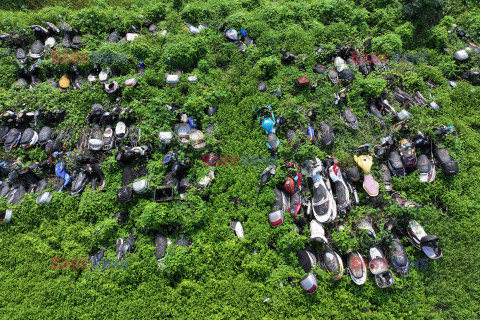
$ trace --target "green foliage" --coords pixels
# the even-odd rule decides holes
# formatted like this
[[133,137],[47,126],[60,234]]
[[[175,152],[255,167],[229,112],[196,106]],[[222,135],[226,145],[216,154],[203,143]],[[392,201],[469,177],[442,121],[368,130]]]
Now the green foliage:
[[432,24],[436,22],[441,19],[443,0],[404,0],[403,11],[404,14],[407,19],[412,20],[418,23],[425,23]]
[[[116,164],[115,151],[106,152],[102,168],[106,175],[106,188],[98,193],[88,186],[79,197],[56,192],[48,205],[36,205],[34,194],[29,194],[14,208],[0,197],[0,209],[11,208],[14,214],[10,223],[0,225],[0,294],[3,318],[26,319],[156,319],[342,318],[353,319],[474,319],[479,315],[478,260],[480,165],[480,122],[479,118],[480,90],[465,81],[457,81],[458,72],[478,68],[478,57],[472,52],[472,60],[459,65],[452,57],[453,51],[465,47],[465,42],[447,31],[456,23],[478,41],[480,37],[480,14],[475,1],[402,0],[282,1],[245,0],[183,1],[53,1],[35,2],[21,0],[0,4],[0,33],[16,30],[31,41],[35,38],[28,26],[48,21],[58,24],[60,14],[81,33],[85,44],[82,53],[99,52],[129,57],[126,63],[99,64],[119,74],[118,83],[134,76],[139,85],[121,89],[122,104],[133,111],[125,120],[140,125],[143,143],[151,145],[152,153],[147,165],[151,190],[122,205],[117,202],[116,191],[121,185],[122,165]],[[356,287],[347,274],[335,282],[317,266],[318,292],[306,296],[296,281],[306,275],[297,263],[296,251],[308,244],[310,235],[307,227],[301,236],[295,230],[295,220],[287,213],[283,225],[272,229],[267,220],[274,197],[272,189],[283,181],[288,172],[279,165],[276,175],[262,188],[257,187],[260,174],[268,163],[216,166],[214,183],[206,190],[189,189],[185,202],[153,203],[153,190],[161,185],[169,168],[162,164],[163,153],[158,150],[158,130],[172,130],[181,112],[193,115],[202,129],[214,123],[216,132],[207,138],[207,151],[226,156],[270,158],[265,135],[252,110],[271,103],[276,116],[283,114],[288,124],[299,135],[291,146],[285,138],[286,126],[279,129],[278,163],[335,155],[343,169],[354,166],[351,150],[364,143],[377,144],[391,129],[380,126],[367,110],[369,100],[397,87],[413,95],[418,89],[429,102],[435,100],[441,108],[437,112],[426,106],[412,106],[409,131],[412,136],[419,130],[435,138],[431,128],[438,125],[454,125],[457,134],[434,140],[448,148],[461,170],[452,178],[437,170],[437,179],[431,184],[420,183],[417,171],[403,179],[393,178],[393,189],[423,208],[403,209],[383,190],[376,206],[369,202],[359,183],[360,206],[325,227],[333,246],[345,255],[350,249],[366,253],[362,243],[368,239],[355,226],[365,216],[372,217],[379,238],[391,236],[380,229],[387,218],[416,218],[429,234],[438,235],[445,255],[438,261],[428,260],[428,269],[413,269],[407,279],[395,275],[395,286],[387,290],[378,289],[371,276],[363,287]],[[66,108],[68,117],[53,129],[71,128],[68,149],[75,153],[81,152],[78,142],[89,130],[85,117],[94,102],[112,106],[117,96],[106,95],[101,86],[84,85],[80,90],[60,90],[43,83],[31,90],[11,86],[18,78],[18,65],[11,52],[0,51],[0,100],[5,108],[17,110],[24,101],[30,110]],[[312,70],[318,62],[329,68],[332,61],[314,53],[314,48],[352,43],[363,50],[363,41],[373,38],[367,52],[404,52],[410,56],[426,55],[427,61],[388,63],[389,72],[373,72],[364,78],[358,71],[346,99],[359,121],[361,130],[353,132],[345,127],[340,107],[333,104],[333,93],[340,89]],[[135,250],[127,255],[128,269],[90,269],[52,269],[52,257],[83,259],[103,247],[107,259],[115,259],[116,239],[128,236],[133,228],[136,239]],[[123,34],[147,19],[169,32],[166,36],[152,36],[143,27],[139,39],[122,44],[104,44],[112,28]],[[318,133],[321,120],[334,126],[335,142],[331,148],[307,141],[298,129],[311,125]],[[223,23],[238,31],[244,27],[255,43],[241,53],[215,29]],[[54,63],[49,52],[41,58],[41,77],[58,79],[73,69],[70,63]],[[154,253],[154,239],[157,232],[165,233],[173,243],[167,250],[165,271],[159,269]],[[185,149],[179,156],[192,158],[194,164],[188,175],[189,182],[198,181],[210,170],[200,161],[200,153]],[[45,160],[45,151],[38,148],[27,150],[16,149],[7,155],[27,163]],[[242,221],[246,238],[237,239],[228,224],[233,218]],[[291,65],[280,64],[281,48],[303,57]],[[184,29],[186,23],[208,23],[211,27],[194,36]],[[165,85],[165,72],[183,71],[177,87]],[[317,90],[296,88],[294,79],[306,75]],[[193,245],[185,248],[174,245],[183,233],[191,234]],[[423,253],[404,243],[409,259],[424,259]],[[117,212],[129,213],[129,220],[121,227],[112,217]],[[76,66],[87,75],[93,68],[92,59]],[[219,105],[219,111],[211,118],[204,114],[205,107]],[[138,60],[143,59],[146,68],[143,78],[136,75]],[[306,115],[311,108],[318,108],[317,121],[309,121]],[[267,93],[257,91],[259,77],[267,83]],[[180,105],[179,112],[168,112],[166,105]],[[190,85],[186,76],[197,75],[198,82]],[[388,100],[398,111],[402,107],[389,96]],[[426,87],[425,80],[437,84],[436,90]],[[283,94],[279,99],[271,94],[279,88]],[[1,41],[0,50],[9,48],[8,41]],[[446,81],[455,80],[459,86],[451,88]],[[243,205],[234,206],[231,198],[238,198]],[[67,167],[72,170],[75,164],[69,160]],[[71,49],[55,48],[69,54]],[[380,162],[376,159],[374,175]],[[447,55],[439,50],[448,47]]]
[[401,35],[400,36],[396,34],[390,33],[385,35],[378,37],[373,38],[372,43],[372,51],[377,52],[393,52],[402,50],[403,45]]
[[278,56],[269,56],[271,57],[266,57],[262,58],[257,62],[257,66],[261,69],[262,72],[265,77],[273,77],[276,73],[277,69],[281,66],[280,60]]

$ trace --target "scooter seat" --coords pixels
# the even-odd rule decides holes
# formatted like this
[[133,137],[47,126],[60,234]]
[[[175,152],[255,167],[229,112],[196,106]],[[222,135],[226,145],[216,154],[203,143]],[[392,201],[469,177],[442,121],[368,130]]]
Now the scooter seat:
[[447,175],[454,175],[458,173],[459,171],[458,163],[454,161],[451,161],[447,162],[441,163],[441,167],[443,172]]
[[0,197],[5,197],[10,190],[10,186],[8,182],[3,182],[0,186]]
[[449,153],[448,149],[444,148],[439,148],[434,151],[434,155],[437,160],[441,163],[452,161],[452,159]]
[[126,186],[117,190],[117,201],[121,203],[124,203],[129,201],[132,197],[132,187],[128,186]]
[[338,206],[339,205],[341,205],[346,204],[347,200],[347,192],[348,192],[345,185],[340,181],[335,181],[335,194]]
[[168,245],[168,239],[165,235],[161,234],[157,234],[155,238],[155,248],[154,252],[157,259],[158,260],[163,259],[165,256],[167,252],[166,252]]
[[377,181],[375,181],[375,180],[371,174],[369,174],[364,176],[364,181],[363,185],[365,189],[370,196],[377,196],[379,193],[379,185]]
[[21,142],[22,145],[26,145],[30,144],[30,142],[34,136],[35,135],[35,131],[31,128],[26,128],[22,135]]
[[49,140],[53,138],[54,134],[53,130],[50,127],[46,126],[42,128],[39,134],[39,138],[38,142],[40,146],[44,146]]
[[315,217],[320,222],[327,222],[330,217],[331,213],[329,209],[330,208],[329,201],[328,192],[326,188],[320,184],[319,186],[313,189],[313,194],[312,205]]
[[399,155],[397,151],[391,151],[389,157],[389,161],[391,168],[395,171],[400,170],[404,170],[404,167],[401,156]]
[[420,173],[428,173],[430,170],[431,163],[427,156],[423,154],[421,154],[418,158],[417,164],[416,166]]
[[14,128],[12,129],[11,129],[7,136],[5,140],[5,145],[10,145],[15,144],[16,141],[19,140],[21,132],[18,129]]
[[300,193],[297,192],[297,193],[292,196],[291,200],[290,209],[290,213],[293,218],[295,218],[298,214],[300,211],[302,200]]
[[439,237],[434,235],[428,235],[421,238],[420,242],[422,246],[424,245],[428,245],[429,243],[436,242],[439,240]]

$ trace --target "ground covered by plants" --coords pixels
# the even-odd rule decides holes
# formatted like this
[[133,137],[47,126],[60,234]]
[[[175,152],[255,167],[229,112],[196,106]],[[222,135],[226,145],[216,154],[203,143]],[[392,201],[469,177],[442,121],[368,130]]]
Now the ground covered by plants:
[[[131,119],[142,129],[142,143],[149,144],[154,150],[147,166],[151,181],[150,191],[124,204],[117,203],[116,191],[121,185],[122,166],[115,161],[116,150],[106,153],[102,168],[106,175],[106,188],[99,192],[87,190],[74,198],[67,192],[56,193],[49,204],[38,206],[30,193],[15,208],[11,222],[0,225],[0,295],[2,319],[97,319],[208,318],[223,319],[278,318],[415,319],[474,319],[480,317],[479,241],[480,137],[480,89],[473,83],[458,78],[459,73],[479,68],[479,55],[471,52],[469,62],[459,63],[452,57],[454,52],[467,44],[452,31],[455,23],[480,43],[480,10],[476,1],[394,0],[331,0],[292,1],[234,0],[197,1],[177,0],[161,2],[147,0],[139,2],[90,1],[61,3],[48,0],[46,8],[20,0],[0,10],[0,33],[16,30],[34,39],[28,26],[48,21],[59,25],[59,14],[84,36],[81,53],[103,52],[129,58],[99,65],[119,74],[118,83],[135,76],[139,83],[108,96],[102,86],[86,83],[78,90],[53,89],[46,81],[31,89],[14,86],[19,77],[19,66],[7,41],[0,42],[0,100],[2,110],[19,110],[24,102],[29,110],[66,108],[67,118],[56,127],[72,130],[66,149],[81,153],[79,142],[86,132],[86,118],[93,104],[112,105],[121,96],[123,106],[132,109]],[[400,209],[383,189],[377,206],[370,203],[359,185],[361,205],[325,228],[341,254],[359,243],[353,236],[356,222],[368,214],[380,223],[389,217],[410,217],[420,221],[429,234],[439,235],[443,253],[441,260],[428,260],[428,268],[413,268],[408,279],[395,275],[395,286],[380,290],[370,276],[364,286],[356,286],[347,275],[337,282],[319,270],[317,292],[309,296],[287,279],[304,277],[295,253],[309,241],[309,230],[299,235],[289,214],[282,225],[273,229],[268,221],[274,186],[284,180],[287,172],[279,168],[275,177],[262,188],[257,190],[260,173],[266,166],[238,161],[237,165],[217,166],[213,183],[204,193],[192,190],[185,201],[154,203],[152,190],[161,184],[168,169],[161,164],[164,155],[158,148],[158,131],[172,130],[181,112],[194,116],[202,129],[214,123],[215,133],[207,138],[206,151],[230,157],[270,157],[264,131],[257,121],[254,110],[271,103],[276,115],[283,114],[290,128],[297,130],[309,124],[318,129],[322,120],[334,127],[335,141],[331,148],[311,141],[292,148],[281,129],[278,163],[335,155],[342,169],[355,166],[352,150],[365,143],[376,144],[389,133],[391,120],[388,116],[383,127],[367,109],[370,98],[398,87],[411,95],[417,91],[440,106],[438,110],[418,105],[410,108],[409,132],[414,135],[418,129],[434,138],[434,126],[453,126],[456,132],[439,140],[459,164],[459,174],[449,177],[440,172],[432,184],[419,182],[418,173],[393,181],[393,188],[407,199],[422,204],[421,208]],[[312,70],[323,57],[314,51],[319,46],[332,47],[354,43],[361,52],[386,53],[389,70],[363,76],[358,71],[347,95],[347,104],[359,119],[360,131],[351,131],[343,124],[340,107],[334,105],[334,94],[342,88]],[[83,259],[103,246],[109,259],[115,259],[115,243],[119,237],[128,237],[133,226],[136,239],[135,251],[127,255],[128,268],[86,269],[52,269],[52,258]],[[154,253],[154,236],[159,230],[175,241],[184,231],[192,237],[191,248],[169,247],[165,270],[159,270]],[[104,42],[113,29],[123,35],[147,19],[169,33],[153,36],[143,28],[144,37],[122,44]],[[47,52],[40,63],[42,77],[57,79],[72,70],[72,63],[55,63]],[[254,43],[242,52],[217,29],[224,23],[230,28],[246,30]],[[6,155],[2,149],[0,160],[18,158],[24,163],[46,159],[45,151],[36,148],[27,150],[16,149]],[[190,150],[184,154],[196,160],[188,178],[195,182],[207,172],[198,152]],[[233,218],[242,221],[246,239],[237,239],[228,224]],[[303,75],[317,85],[316,90],[298,88],[294,81]],[[282,49],[303,57],[288,66],[281,61]],[[89,74],[95,66],[90,57],[75,64],[82,73]],[[183,71],[177,86],[167,85],[165,73]],[[121,228],[111,217],[118,211],[129,213],[129,219]],[[204,21],[209,27],[194,35],[187,30],[186,23],[197,26]],[[407,254],[411,260],[425,257],[422,252],[406,245]],[[318,106],[317,121],[309,122],[306,111]],[[218,112],[210,118],[203,111],[210,106],[219,106]],[[260,78],[268,85],[265,93],[256,89]],[[140,59],[146,67],[143,76],[136,75]],[[182,107],[177,113],[167,110],[167,104]],[[187,81],[189,75],[197,75],[197,84]],[[2,197],[0,208],[11,207]],[[365,48],[363,43],[371,38],[370,46]],[[239,199],[243,205],[236,205],[232,199]],[[276,252],[267,245],[275,242]],[[342,223],[346,230],[337,231]]]

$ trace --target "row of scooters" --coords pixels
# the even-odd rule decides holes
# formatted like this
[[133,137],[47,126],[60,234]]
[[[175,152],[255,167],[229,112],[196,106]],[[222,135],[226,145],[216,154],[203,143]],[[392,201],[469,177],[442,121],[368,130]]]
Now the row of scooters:
[[[65,110],[44,111],[43,109],[39,109],[33,112],[24,109],[20,111],[14,111],[8,110],[3,113],[0,118],[0,143],[5,145],[5,152],[10,152],[11,150],[20,146],[24,149],[28,149],[33,147],[37,144],[45,150],[47,154],[51,154],[57,151],[61,151],[64,146],[64,139],[67,135],[67,130],[60,130],[57,135],[48,125],[62,121],[66,115]],[[38,132],[33,128],[41,122],[47,124]]]
[[[116,160],[121,163],[130,164],[134,159],[146,154],[150,147],[139,144],[141,134],[140,129],[133,125],[129,129],[121,119],[130,111],[124,108],[119,103],[110,108],[104,108],[99,104],[94,104],[91,111],[87,117],[88,121],[94,124],[88,139],[88,147],[91,151],[86,152],[84,156],[72,156],[65,152],[68,130],[60,130],[58,134],[49,126],[43,126],[38,133],[34,128],[40,123],[46,123],[50,124],[58,122],[65,118],[65,110],[47,111],[41,109],[31,112],[27,110],[19,111],[6,111],[1,117],[2,122],[7,123],[0,126],[0,143],[4,144],[7,152],[18,146],[28,149],[38,145],[46,152],[48,158],[40,163],[31,163],[28,167],[18,161],[2,163],[2,178],[9,177],[6,181],[2,182],[2,195],[9,195],[9,202],[15,205],[23,198],[24,194],[32,192],[38,194],[37,203],[46,203],[52,199],[53,194],[45,191],[49,186],[48,179],[38,175],[41,172],[54,172],[56,177],[50,183],[55,191],[61,191],[65,188],[70,188],[71,194],[76,195],[82,192],[88,183],[92,183],[92,190],[104,188],[105,182],[104,175],[100,168],[99,158],[94,152],[101,150],[109,150],[117,142],[129,142],[130,146],[120,145]],[[191,165],[189,161],[178,158],[176,150],[172,150],[164,155],[163,165],[172,165],[172,171],[165,179],[165,186],[156,190],[154,199],[158,202],[173,200],[173,189],[179,190],[180,198],[184,199],[185,189],[191,185],[183,176]],[[205,149],[205,138],[202,131],[196,128],[194,119],[183,114],[181,118],[181,122],[176,125],[174,132],[164,131],[159,132],[160,148],[163,152],[170,146],[176,136],[182,149],[189,146],[198,151]],[[122,187],[117,194],[118,202],[125,202],[131,200],[131,194],[123,192],[133,183],[134,188],[129,188],[138,193],[144,193],[148,188],[148,179],[137,180],[140,176],[127,167],[122,180]],[[206,188],[214,178],[213,162],[210,173],[201,180],[198,185],[200,189]],[[66,158],[74,158],[76,164],[83,166],[69,172],[66,165]],[[210,108],[205,112],[211,116],[219,108]],[[107,125],[106,135],[100,129],[100,125]],[[108,125],[117,122],[114,132]],[[214,127],[209,125],[210,133]]]
[[[392,128],[392,133],[382,139],[379,145],[371,146],[367,144],[361,146],[354,151],[360,154],[354,156],[355,161],[364,173],[364,182],[363,187],[374,201],[379,192],[379,187],[371,173],[374,157],[382,162],[380,168],[386,191],[391,191],[392,176],[397,177],[403,177],[417,169],[420,174],[420,182],[433,182],[436,176],[436,166],[440,167],[445,175],[456,175],[459,170],[458,163],[452,159],[448,149],[436,146],[428,136],[420,131],[413,140],[408,138],[407,125],[407,119],[395,124]],[[285,121],[282,116],[275,118],[271,105],[256,110],[257,118],[267,135],[267,146],[275,153],[281,141],[276,137],[276,131]],[[325,147],[333,144],[334,140],[333,127],[327,123],[321,122],[319,131],[320,135],[319,139]],[[357,167],[346,169],[346,180],[351,185],[360,180],[360,173]],[[316,133],[312,125],[300,130],[311,143],[316,137]],[[442,135],[450,134],[455,130],[451,127],[437,127],[434,131],[438,137]],[[297,134],[293,129],[288,129],[284,135],[289,143],[295,143]],[[401,130],[407,133],[407,137],[398,141],[397,136]],[[417,158],[417,147],[421,151]]]
[[367,268],[371,272],[378,287],[383,288],[391,287],[394,283],[394,277],[388,265],[392,265],[393,269],[403,277],[408,277],[410,269],[409,261],[400,237],[406,237],[410,243],[414,245],[416,249],[422,250],[429,259],[438,259],[442,257],[442,251],[438,243],[439,237],[432,235],[428,235],[420,224],[414,220],[388,220],[383,227],[389,232],[384,238],[377,242],[377,236],[368,218],[364,218],[357,225],[358,230],[366,233],[371,238],[362,245],[368,247],[366,260],[359,251],[349,249],[345,259],[333,248],[331,243],[328,239],[322,224],[315,220],[310,221],[311,244],[297,252],[298,263],[307,275],[300,280],[300,284],[306,293],[313,293],[318,289],[317,278],[318,266],[330,275],[333,280],[340,280],[346,269],[353,282],[358,285],[364,285],[367,279]]
[[[428,235],[420,224],[414,220],[388,220],[383,227],[388,233],[379,242],[372,224],[371,219],[367,216],[360,220],[356,225],[360,235],[367,234],[367,238],[362,238],[361,246],[367,254],[367,260],[360,251],[349,249],[346,255],[342,257],[335,248],[330,236],[326,234],[323,223],[317,220],[317,215],[310,213],[295,217],[295,199],[282,188],[274,188],[276,200],[271,206],[271,211],[268,217],[272,226],[280,226],[283,222],[283,212],[290,212],[294,218],[297,232],[302,235],[304,228],[308,226],[310,231],[310,244],[297,252],[298,262],[307,275],[298,281],[306,293],[314,293],[318,287],[317,280],[317,273],[321,269],[328,273],[332,279],[339,280],[347,270],[355,284],[364,285],[367,279],[367,268],[374,275],[376,284],[381,288],[386,288],[394,285],[394,277],[388,266],[390,262],[395,271],[404,277],[408,277],[410,267],[404,247],[400,239],[403,236],[418,249],[423,251],[429,259],[438,259],[442,257],[442,250],[438,243],[439,237],[432,235]],[[244,239],[245,233],[242,224],[239,220],[232,220],[230,225],[236,236]],[[397,193],[393,198],[399,204],[403,206],[418,206],[418,204],[407,201]],[[269,243],[269,247],[279,252],[273,243]],[[344,226],[340,226],[338,230],[345,230]],[[288,279],[293,283],[295,279]]]
[[[336,159],[330,156],[327,161],[322,161],[318,158],[306,160],[300,169],[293,163],[288,163],[284,165],[290,172],[282,188],[284,192],[276,189],[277,209],[272,211],[269,216],[269,220],[272,226],[277,226],[282,224],[284,220],[284,212],[290,212],[293,218],[306,213],[309,217],[312,213],[316,220],[323,223],[334,220],[339,215],[345,215],[351,208],[360,205],[356,184],[361,178],[359,167],[363,170],[363,187],[371,201],[376,202],[379,194],[379,185],[371,173],[373,162],[373,157],[364,151],[363,154],[354,157],[358,167],[348,168],[343,174]],[[433,182],[436,175],[436,163],[440,166],[445,175],[455,175],[458,171],[458,163],[452,160],[447,148],[435,148],[435,162],[422,153],[417,159],[415,152],[409,149],[410,153],[394,151],[390,151],[388,165],[380,164],[380,171],[386,192],[392,191],[392,172],[395,177],[403,177],[406,171],[405,167],[412,171],[418,168],[420,181],[425,182]],[[259,185],[264,186],[276,172],[275,166],[269,166],[262,172]],[[311,177],[313,189],[310,195],[307,184],[309,178]],[[400,164],[392,162],[395,160],[400,162]],[[401,174],[397,168],[402,168]]]
[[[53,192],[60,192],[66,188],[70,188],[70,194],[74,196],[79,194],[84,190],[88,183],[91,183],[92,190],[100,190],[104,188],[105,184],[105,177],[98,163],[90,157],[77,156],[73,157],[68,153],[54,152],[45,160],[39,163],[33,162],[27,166],[17,160],[10,162],[3,161],[0,163],[1,179],[8,178],[0,182],[0,197],[6,197],[8,202],[14,206],[20,203],[26,193],[30,193],[37,194],[36,203],[41,204],[50,202],[53,196]],[[67,172],[66,165],[66,158],[74,158],[75,161],[78,166],[74,171]],[[56,176],[50,179],[42,174],[42,172],[49,174],[54,173]],[[9,212],[10,218],[12,213],[11,209],[8,209],[4,212]],[[2,221],[7,223],[9,219]],[[52,191],[47,190],[52,187]]]
[[[312,242],[320,244],[323,248],[320,255],[312,246],[298,252],[299,263],[308,275],[299,282],[307,293],[313,293],[317,287],[315,273],[309,273],[317,262],[326,271],[336,280],[340,279],[344,272],[342,259],[338,253],[333,250],[327,238],[322,224],[334,221],[338,215],[345,215],[350,208],[359,204],[358,195],[352,180],[343,176],[335,158],[331,157],[324,163],[318,159],[305,161],[300,171],[295,164],[288,163],[284,166],[294,170],[288,177],[282,187],[274,189],[276,201],[272,204],[268,218],[272,228],[282,225],[285,219],[284,214],[289,212],[295,220],[297,232],[303,233],[303,228],[309,225]],[[441,257],[441,250],[438,244],[438,236],[428,236],[417,222],[412,220],[408,225],[397,229],[398,225],[388,226],[394,237],[382,245],[373,244],[367,253],[370,263],[370,269],[379,287],[384,288],[393,285],[393,276],[388,269],[388,258],[396,270],[404,276],[408,275],[408,260],[402,245],[395,230],[402,231],[417,248],[422,250],[432,259],[437,259]],[[359,252],[350,251],[347,257],[348,269],[353,281],[359,285],[364,284],[367,276],[366,269],[367,265]],[[263,186],[275,173],[275,167],[270,166],[262,173],[259,185]],[[359,229],[365,229],[375,241],[376,235],[368,219],[364,219],[358,225]],[[403,207],[418,206],[418,204],[407,201],[396,192],[392,198]],[[309,189],[304,182],[305,177],[310,178],[313,184],[312,197],[310,201],[305,195],[305,191]],[[244,232],[240,221],[233,221],[232,226],[238,237],[244,237]]]

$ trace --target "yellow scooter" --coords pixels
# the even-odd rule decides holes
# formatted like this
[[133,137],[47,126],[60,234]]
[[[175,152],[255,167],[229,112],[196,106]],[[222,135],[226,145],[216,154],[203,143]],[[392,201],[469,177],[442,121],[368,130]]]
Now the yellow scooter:
[[371,168],[373,163],[373,157],[368,154],[368,150],[369,144],[360,147],[360,149],[365,148],[367,154],[363,154],[359,156],[355,155],[354,159],[357,164],[362,170],[364,174],[363,188],[374,202],[376,201],[376,198],[379,194],[379,185],[370,172],[371,172]]

